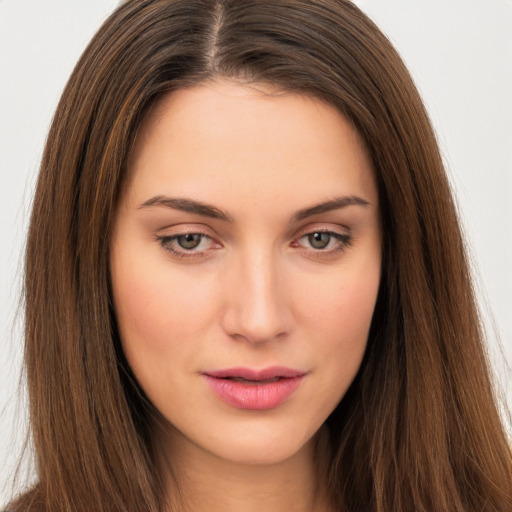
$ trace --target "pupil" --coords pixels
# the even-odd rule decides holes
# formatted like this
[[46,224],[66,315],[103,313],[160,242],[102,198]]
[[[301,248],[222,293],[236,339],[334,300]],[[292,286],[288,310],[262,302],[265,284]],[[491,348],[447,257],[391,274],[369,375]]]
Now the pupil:
[[201,235],[199,234],[186,234],[179,237],[178,238],[178,242],[181,247],[185,249],[191,249],[196,248],[199,244],[201,240]]
[[330,233],[317,232],[313,233],[308,236],[311,246],[317,249],[324,249],[329,244],[330,240]]

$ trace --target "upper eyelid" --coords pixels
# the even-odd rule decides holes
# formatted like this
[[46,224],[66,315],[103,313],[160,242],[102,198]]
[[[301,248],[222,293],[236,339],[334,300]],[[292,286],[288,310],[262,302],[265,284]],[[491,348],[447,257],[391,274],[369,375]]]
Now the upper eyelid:
[[216,232],[204,225],[194,225],[186,227],[183,227],[183,225],[178,225],[174,226],[169,226],[156,230],[156,236],[161,239],[164,238],[170,239],[189,234],[199,234],[204,236],[213,240],[218,240],[220,237],[216,233]]
[[217,243],[214,238],[207,234],[207,233],[196,231],[189,231],[185,232],[180,232],[175,234],[163,235],[157,235],[157,239],[161,240],[162,241],[170,241],[170,240],[174,241],[181,237],[181,236],[192,235],[196,234],[201,236],[215,243]]
[[347,229],[338,229],[330,227],[319,227],[315,228],[311,228],[300,230],[303,234],[308,234],[318,232],[322,232],[335,233],[344,234],[341,232],[350,231]]
[[308,231],[304,233],[297,237],[297,239],[300,239],[311,235],[317,233],[328,234],[333,236],[336,238],[349,238],[352,236],[348,233],[342,233],[337,231],[331,230],[325,230],[317,229],[319,230]]
[[343,243],[349,243],[353,238],[350,233],[341,233],[337,231],[331,230],[326,230],[319,229],[311,231],[307,231],[300,235],[295,238],[293,242],[296,242],[315,233],[325,233],[330,235],[334,238]]
[[[188,234],[200,234],[218,243],[222,243],[228,241],[233,241],[236,236],[232,233],[220,234],[205,223],[179,223],[181,224],[172,225],[160,228],[155,233],[159,239],[164,238],[173,238]],[[324,232],[331,233],[342,236],[352,236],[352,230],[348,226],[330,222],[309,222],[296,229],[284,236],[292,241],[316,232]]]
[[320,223],[310,223],[302,227],[296,231],[295,238],[298,238],[312,233],[319,232],[325,232],[337,234],[342,235],[346,235],[351,236],[352,232],[348,226],[342,226],[338,224],[330,223]]

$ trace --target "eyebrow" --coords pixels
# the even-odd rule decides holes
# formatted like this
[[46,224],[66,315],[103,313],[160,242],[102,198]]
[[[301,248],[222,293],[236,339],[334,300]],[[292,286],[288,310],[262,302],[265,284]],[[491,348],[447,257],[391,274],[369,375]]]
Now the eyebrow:
[[[229,215],[216,207],[204,203],[189,199],[181,198],[173,198],[162,195],[157,195],[147,200],[139,206],[139,210],[157,206],[163,206],[169,208],[212,218],[228,222],[233,222],[233,218]],[[344,208],[348,206],[356,205],[365,207],[371,204],[361,197],[352,195],[335,198],[301,210],[295,213],[292,218],[293,221],[299,221],[312,216],[334,210]]]
[[215,207],[201,202],[183,198],[173,198],[162,195],[158,195],[151,198],[140,205],[139,208],[142,209],[157,206],[163,206],[169,208],[212,218],[229,222],[233,222],[233,219],[227,214]]
[[312,216],[334,210],[344,208],[348,206],[356,205],[366,207],[371,203],[360,197],[352,195],[350,196],[346,196],[335,198],[307,208],[300,210],[294,214],[293,219],[295,221],[299,221]]

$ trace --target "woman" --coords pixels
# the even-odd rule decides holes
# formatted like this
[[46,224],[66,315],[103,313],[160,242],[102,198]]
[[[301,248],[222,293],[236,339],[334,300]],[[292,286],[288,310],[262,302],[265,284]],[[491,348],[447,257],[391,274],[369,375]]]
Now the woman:
[[56,113],[42,163],[27,246],[26,273],[26,357],[32,430],[38,473],[38,483],[11,506],[12,510],[117,511],[247,510],[390,511],[506,511],[512,507],[512,457],[495,404],[461,234],[435,138],[417,92],[399,57],[379,30],[351,3],[342,1],[210,1],[132,0],[121,6],[100,29],[74,71]]

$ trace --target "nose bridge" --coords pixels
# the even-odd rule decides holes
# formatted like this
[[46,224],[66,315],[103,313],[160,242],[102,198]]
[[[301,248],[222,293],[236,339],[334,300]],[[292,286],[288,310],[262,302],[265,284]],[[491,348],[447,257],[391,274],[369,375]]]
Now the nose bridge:
[[278,254],[270,248],[252,248],[240,253],[229,270],[231,283],[227,309],[225,317],[225,328],[230,335],[243,338],[254,343],[259,343],[271,340],[286,334],[291,328],[291,315],[289,299],[281,270],[281,262]]

